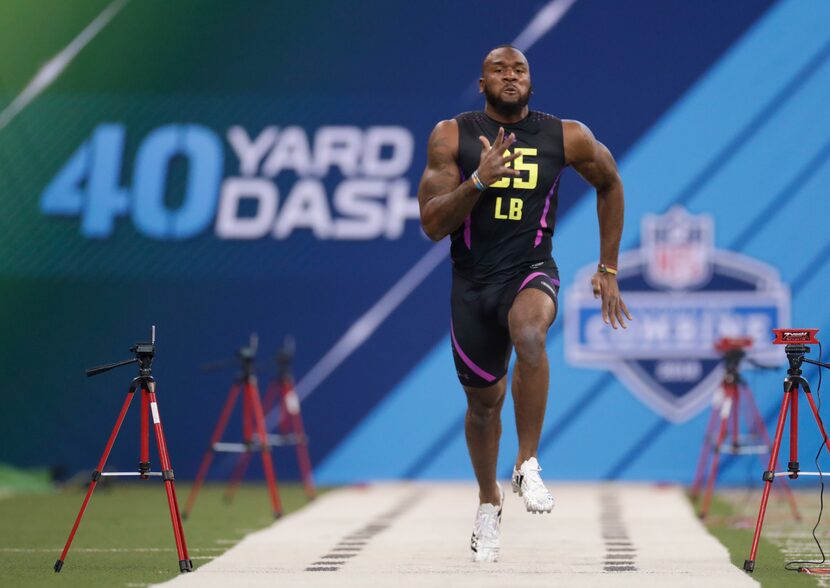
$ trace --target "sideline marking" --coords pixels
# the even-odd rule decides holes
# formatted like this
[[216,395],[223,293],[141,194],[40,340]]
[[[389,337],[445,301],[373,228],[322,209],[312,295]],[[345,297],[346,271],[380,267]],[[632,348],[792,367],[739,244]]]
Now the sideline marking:
[[[103,553],[140,552],[148,552],[152,553],[165,552],[176,552],[176,548],[169,548],[74,548],[72,552]],[[0,552],[9,553],[29,553],[52,552],[60,552],[63,546],[59,547],[47,548],[4,548],[0,547]],[[215,552],[220,554],[226,550],[223,548],[189,548],[188,552]],[[210,556],[211,558],[216,556]]]

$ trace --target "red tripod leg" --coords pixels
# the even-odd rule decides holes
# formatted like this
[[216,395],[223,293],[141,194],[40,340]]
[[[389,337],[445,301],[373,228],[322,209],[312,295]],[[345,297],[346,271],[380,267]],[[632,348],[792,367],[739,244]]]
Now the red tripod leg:
[[[248,452],[240,455],[234,470],[224,499],[228,502],[232,501],[250,464],[252,454]],[[274,384],[270,384],[263,402],[263,409],[266,414],[272,409],[276,401],[278,393],[278,389]],[[279,422],[282,429],[282,414]]]
[[[744,406],[749,407],[747,420],[749,420],[748,426],[755,429],[756,435],[769,447],[771,447],[771,440],[760,412],[754,400],[754,397],[750,389],[746,386],[741,386],[738,392],[744,396]],[[791,509],[794,520],[801,521],[801,516],[795,498],[789,485],[788,478],[781,478],[782,484],[775,487],[781,490],[785,495]],[[777,462],[774,468],[778,468]]]
[[774,478],[774,474],[788,410],[792,397],[798,393],[798,387],[794,386],[785,390],[776,428],[775,437],[771,446],[771,451],[768,469],[764,474],[764,488],[749,557],[744,563],[743,569],[748,572],[754,571],[756,555],[768,500]]
[[[788,471],[797,471],[799,467],[798,462],[798,394],[794,394],[791,399],[790,412],[790,460],[788,466]],[[811,395],[808,395],[811,401]]]
[[727,431],[731,413],[734,409],[734,403],[735,389],[734,384],[726,384],[724,388],[725,397],[720,409],[720,424],[718,437],[714,446],[710,472],[708,478],[701,508],[700,517],[704,518],[707,516],[711,501],[714,486],[718,471],[720,453],[722,445],[727,435]]
[[291,433],[291,423],[289,411],[287,404],[287,396],[286,398],[287,391],[285,382],[279,380],[275,385],[278,391],[280,402],[280,408],[278,425],[280,433],[284,435],[287,435]]
[[149,450],[149,403],[147,395],[142,394],[141,405],[140,425],[141,429],[140,436],[140,455],[139,470],[142,479],[149,479],[149,477],[143,474],[150,471]]
[[243,442],[249,445],[252,441],[252,430],[253,432],[251,409],[251,400],[248,391],[248,383],[242,384],[245,388],[243,392],[242,401],[243,425]]
[[722,387],[720,391],[721,397],[719,403],[717,398],[713,399],[713,402],[704,438],[703,445],[701,450],[691,491],[692,498],[696,500],[699,494],[701,487],[704,482],[704,475],[709,458],[712,444],[711,441],[715,428],[715,424],[719,413],[719,407],[723,400],[723,391]]
[[251,452],[251,430],[253,430],[253,426],[251,422],[252,417],[250,407],[250,403],[247,398],[247,393],[243,395],[243,409],[242,413],[243,423],[243,432],[244,442],[248,447],[248,451],[239,455],[237,462],[230,478],[230,481],[224,498],[226,502],[230,503],[233,499],[249,466],[252,455]]
[[80,509],[63,550],[59,558],[54,565],[54,569],[56,573],[60,572],[82,518],[104,468],[109,455],[125,417],[134,395],[135,387],[135,383],[130,389],[126,397],[108,441],[96,469],[93,473],[92,478],[83,502]]
[[209,446],[204,456],[194,484],[190,492],[183,515],[186,518],[192,510],[195,501],[202,484],[206,476],[214,454],[213,445],[221,440],[231,414],[240,391],[240,385],[236,384],[230,390],[225,404],[211,438]]
[[192,562],[189,557],[174,485],[174,474],[165,439],[158,409],[154,383],[150,381],[142,391],[147,397],[152,416],[153,426],[158,447],[163,479],[168,501],[181,572],[192,572]]
[[277,489],[277,482],[265,428],[265,421],[260,400],[259,393],[254,384],[250,383],[245,383],[245,390],[250,403],[250,406],[255,422],[254,422],[261,445],[261,450],[263,465],[271,499],[273,512],[276,518],[282,516],[282,509],[279,495]]
[[282,397],[283,413],[289,415],[291,420],[292,426],[296,441],[296,448],[298,461],[306,495],[309,499],[313,499],[316,495],[316,491],[313,480],[311,462],[300,409],[300,402],[292,383],[290,379],[286,379],[283,383],[282,388]]
[[[237,462],[231,475],[228,488],[224,498],[227,503],[232,501],[238,489],[250,463],[251,457],[251,452],[246,452],[239,455]],[[243,425],[243,441],[246,445],[251,443],[253,430],[251,409],[247,394],[243,394],[243,407],[242,413]],[[265,411],[269,410],[267,402]]]
[[[225,495],[225,501],[231,502],[240,485],[250,463],[251,455],[250,450],[238,457],[236,465],[231,475],[228,488]],[[247,392],[243,394],[242,403],[243,435],[243,442],[250,447],[252,440],[252,432],[254,428],[252,421],[251,405]]]
[[739,428],[740,406],[740,394],[738,385],[732,382],[731,386],[733,395],[733,405],[731,409],[732,423],[732,440],[733,448],[737,450],[740,445],[740,432]]

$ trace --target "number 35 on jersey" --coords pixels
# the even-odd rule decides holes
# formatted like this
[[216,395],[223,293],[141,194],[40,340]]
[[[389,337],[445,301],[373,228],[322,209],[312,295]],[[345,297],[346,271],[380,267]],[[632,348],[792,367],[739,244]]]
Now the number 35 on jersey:
[[[512,163],[515,170],[528,172],[527,179],[520,177],[505,177],[489,186],[493,188],[505,188],[512,187],[518,189],[526,189],[531,190],[536,188],[538,177],[538,164],[524,161],[524,156],[537,156],[537,148],[516,148],[514,152],[521,153]],[[522,216],[523,200],[519,198],[511,198],[507,201],[501,197],[496,197],[494,217],[500,220],[521,220]],[[511,154],[507,149],[505,156]]]

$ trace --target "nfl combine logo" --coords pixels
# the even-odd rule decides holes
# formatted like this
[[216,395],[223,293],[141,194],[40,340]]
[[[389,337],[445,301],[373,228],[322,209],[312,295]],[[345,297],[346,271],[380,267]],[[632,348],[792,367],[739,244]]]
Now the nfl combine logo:
[[642,248],[620,254],[618,279],[624,298],[635,319],[626,330],[612,330],[602,322],[600,306],[587,285],[596,269],[594,264],[581,268],[566,295],[566,357],[571,364],[610,370],[643,402],[657,413],[674,422],[687,421],[708,405],[711,393],[722,377],[722,368],[713,344],[721,337],[747,337],[753,340],[752,357],[760,361],[779,363],[781,358],[771,342],[770,329],[790,323],[790,292],[774,268],[746,256],[714,247],[714,221],[708,214],[692,215],[679,206],[661,216],[649,215],[642,220]]
[[694,217],[687,214],[681,207],[672,208],[664,217],[649,215],[643,220],[642,239],[642,247],[647,257],[645,279],[655,287],[682,290],[703,286],[711,278],[711,254],[714,248],[714,231],[711,217],[704,215]]

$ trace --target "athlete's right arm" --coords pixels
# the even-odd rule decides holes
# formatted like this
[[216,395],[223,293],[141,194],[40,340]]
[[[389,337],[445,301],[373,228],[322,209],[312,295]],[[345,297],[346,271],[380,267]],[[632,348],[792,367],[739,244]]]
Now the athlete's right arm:
[[[424,231],[431,240],[438,241],[458,228],[470,212],[480,196],[480,192],[472,178],[462,182],[457,160],[459,148],[458,125],[455,120],[446,120],[438,123],[429,138],[426,167],[419,186],[418,195],[421,221]],[[478,171],[482,182],[488,185],[507,175],[519,175],[518,171],[505,166],[522,153],[504,156],[505,149],[516,140],[514,136],[504,137],[504,130],[500,129],[499,133],[491,147],[487,138],[480,137],[483,146],[481,159]]]
[[418,193],[421,221],[424,231],[431,240],[438,241],[456,229],[464,220],[478,199],[480,192],[471,178],[462,183],[459,168],[457,162],[459,145],[458,134],[458,126],[456,120],[445,120],[438,123],[430,135],[427,151],[427,164],[420,183]]

